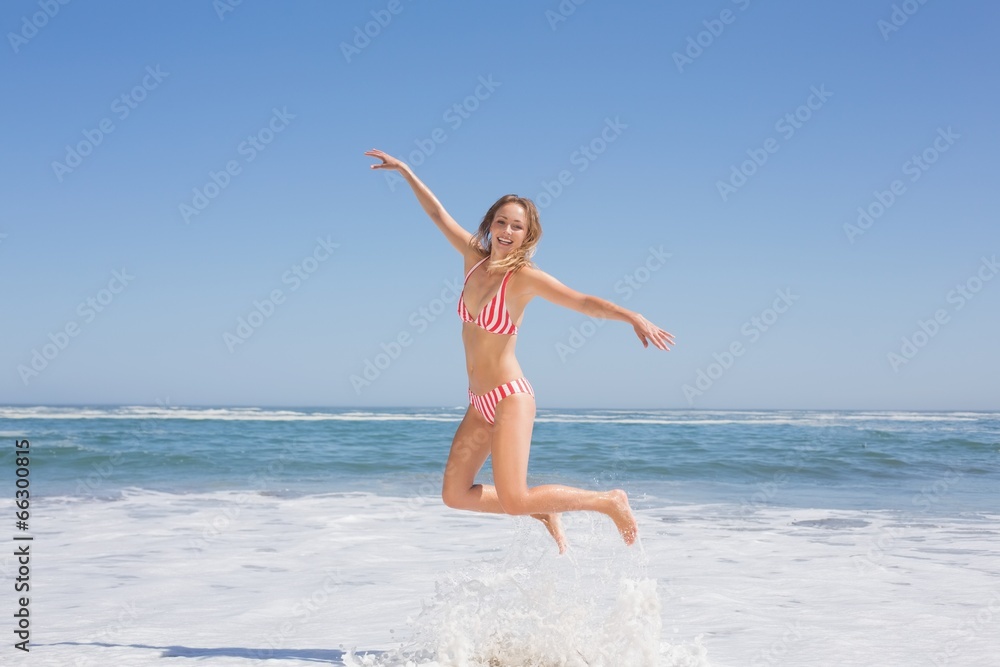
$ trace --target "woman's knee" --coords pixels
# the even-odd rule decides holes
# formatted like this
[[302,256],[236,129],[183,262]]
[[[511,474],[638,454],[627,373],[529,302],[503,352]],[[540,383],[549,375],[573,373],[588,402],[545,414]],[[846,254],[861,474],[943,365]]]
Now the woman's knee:
[[498,500],[504,512],[510,515],[522,515],[527,514],[531,511],[528,507],[528,496],[527,489],[519,490],[503,490],[498,487],[497,492]]
[[447,507],[454,509],[462,509],[464,502],[464,497],[467,493],[447,483],[443,485],[441,494],[442,500]]

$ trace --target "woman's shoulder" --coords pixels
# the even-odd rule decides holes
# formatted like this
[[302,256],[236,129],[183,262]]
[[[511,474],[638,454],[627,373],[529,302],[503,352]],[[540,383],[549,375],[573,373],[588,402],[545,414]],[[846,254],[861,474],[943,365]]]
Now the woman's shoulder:
[[463,260],[466,273],[467,272],[490,256],[480,247],[470,245],[463,254]]
[[509,282],[515,284],[516,290],[521,293],[535,295],[554,279],[547,273],[533,264],[526,264],[513,272],[510,278]]
[[535,281],[537,280],[552,277],[533,263],[530,262],[520,267],[519,267],[514,271],[514,275],[520,275],[531,281]]

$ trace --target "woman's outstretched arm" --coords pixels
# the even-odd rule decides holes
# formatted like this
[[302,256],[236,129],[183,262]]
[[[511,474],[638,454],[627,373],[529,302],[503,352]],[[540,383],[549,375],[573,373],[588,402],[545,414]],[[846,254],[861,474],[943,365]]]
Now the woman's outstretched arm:
[[526,289],[530,294],[539,296],[553,303],[582,313],[589,316],[604,319],[623,321],[631,324],[644,347],[648,347],[650,342],[659,349],[668,350],[674,343],[673,335],[650,322],[640,314],[629,310],[602,298],[581,293],[568,287],[550,275],[536,268],[526,268],[521,271]]
[[382,160],[382,164],[372,164],[371,169],[386,169],[398,171],[411,187],[423,209],[443,233],[451,244],[464,256],[470,249],[471,233],[466,230],[451,217],[427,186],[418,179],[409,166],[400,160],[391,156],[380,150],[373,149],[365,152],[366,155]]

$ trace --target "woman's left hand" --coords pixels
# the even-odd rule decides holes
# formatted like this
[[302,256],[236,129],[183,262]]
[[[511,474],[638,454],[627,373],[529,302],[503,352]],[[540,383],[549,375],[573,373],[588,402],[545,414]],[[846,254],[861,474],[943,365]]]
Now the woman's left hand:
[[637,315],[637,318],[634,323],[634,329],[644,347],[648,347],[650,341],[659,349],[670,351],[669,345],[674,345],[673,335],[650,322],[641,315]]

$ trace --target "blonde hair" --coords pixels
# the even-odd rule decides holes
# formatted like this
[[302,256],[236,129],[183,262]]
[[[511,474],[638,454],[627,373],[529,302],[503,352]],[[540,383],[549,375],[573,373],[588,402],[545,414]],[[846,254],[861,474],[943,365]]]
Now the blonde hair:
[[492,236],[490,232],[492,223],[497,212],[501,207],[509,203],[516,203],[526,211],[526,224],[525,237],[521,246],[490,266],[488,270],[516,271],[525,266],[534,266],[530,260],[542,235],[542,231],[538,211],[534,203],[529,199],[512,194],[508,194],[497,200],[486,213],[476,232],[472,236],[470,243],[476,249],[487,256],[491,254]]

